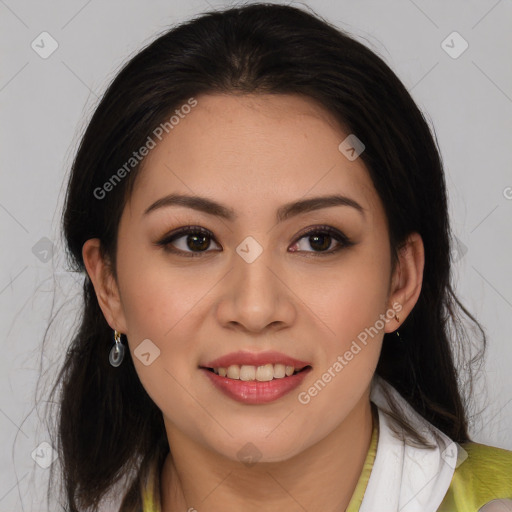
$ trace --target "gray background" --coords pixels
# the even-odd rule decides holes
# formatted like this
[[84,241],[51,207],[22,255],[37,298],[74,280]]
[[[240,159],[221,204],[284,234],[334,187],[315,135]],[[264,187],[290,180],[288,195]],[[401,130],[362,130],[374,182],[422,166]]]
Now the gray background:
[[[34,397],[39,376],[44,370],[50,380],[57,370],[74,326],[74,315],[81,296],[76,275],[66,272],[58,224],[64,193],[64,182],[80,135],[99,97],[122,63],[168,26],[213,7],[221,8],[229,4],[212,1],[44,1],[0,0],[0,40],[2,60],[0,75],[1,134],[2,164],[0,168],[0,224],[2,243],[0,258],[0,371],[0,512],[42,509],[47,471],[31,458],[36,448],[48,458],[52,453],[40,444],[48,440],[42,421],[44,397]],[[306,2],[317,12],[376,51],[400,77],[435,128],[445,166],[452,226],[458,241],[454,278],[460,299],[482,323],[490,339],[487,357],[478,386],[476,409],[484,412],[471,423],[471,434],[476,441],[512,450],[512,340],[509,321],[512,316],[512,125],[512,4],[511,0],[467,1],[313,1]],[[31,47],[32,42],[50,49],[49,40],[38,36],[45,30],[58,42],[58,49],[45,60]],[[51,328],[40,368],[42,339],[49,322],[55,289],[54,311],[63,308]],[[462,41],[450,37],[442,47],[442,42],[456,30],[470,46],[455,59],[446,52],[460,52]]]

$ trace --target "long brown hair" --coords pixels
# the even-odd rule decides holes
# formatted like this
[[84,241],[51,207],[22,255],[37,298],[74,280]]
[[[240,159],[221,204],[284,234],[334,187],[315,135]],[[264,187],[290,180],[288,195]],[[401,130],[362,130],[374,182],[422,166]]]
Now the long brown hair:
[[[70,174],[62,220],[70,269],[83,275],[83,303],[79,328],[73,337],[51,395],[59,390],[55,432],[65,499],[64,509],[72,512],[97,509],[101,499],[118,483],[124,484],[122,511],[141,509],[139,486],[156,459],[160,465],[169,450],[162,415],[139,381],[129,351],[119,369],[109,365],[108,357],[113,341],[112,332],[102,313],[82,259],[82,246],[87,239],[100,238],[103,254],[112,263],[114,274],[118,223],[141,164],[135,166],[102,200],[94,193],[145,143],[149,135],[187,99],[211,92],[298,94],[314,99],[363,141],[366,147],[361,156],[385,208],[394,258],[409,233],[417,231],[423,239],[425,254],[423,286],[416,306],[400,328],[400,337],[385,333],[377,373],[394,386],[422,416],[457,442],[468,441],[467,399],[471,396],[471,377],[466,381],[467,397],[461,395],[462,379],[471,374],[471,363],[465,355],[471,343],[462,324],[462,313],[475,324],[481,333],[483,354],[486,333],[456,297],[451,284],[452,249],[444,174],[437,143],[428,123],[402,83],[382,59],[359,42],[314,14],[286,5],[256,4],[208,13],[168,30],[132,58],[119,72],[100,101],[82,137]],[[407,431],[409,425],[397,407],[391,411]],[[457,371],[456,365],[466,365],[464,372]],[[420,444],[423,438],[411,431]]]

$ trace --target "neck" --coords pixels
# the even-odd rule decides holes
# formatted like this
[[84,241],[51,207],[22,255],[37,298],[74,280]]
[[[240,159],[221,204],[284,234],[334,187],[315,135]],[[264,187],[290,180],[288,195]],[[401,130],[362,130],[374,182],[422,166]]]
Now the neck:
[[213,512],[227,512],[243,510],[250,512],[264,510],[271,512],[286,510],[295,511],[343,511],[347,508],[361,473],[371,440],[373,424],[371,407],[368,397],[364,399],[336,429],[320,441],[297,455],[285,461],[258,463],[248,466],[224,457],[201,446],[182,433],[166,424],[168,439],[173,451],[166,458],[161,475],[160,489],[162,512],[195,510]]

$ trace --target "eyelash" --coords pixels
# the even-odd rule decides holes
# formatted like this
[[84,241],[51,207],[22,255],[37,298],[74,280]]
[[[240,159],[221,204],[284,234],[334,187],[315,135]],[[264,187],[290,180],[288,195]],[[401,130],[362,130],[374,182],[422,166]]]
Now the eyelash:
[[[186,226],[176,231],[169,234],[159,241],[154,244],[163,247],[166,251],[187,257],[198,257],[204,254],[213,251],[184,251],[180,249],[173,248],[171,244],[176,240],[186,235],[193,234],[200,234],[208,237],[217,243],[213,235],[210,231],[199,226]],[[348,237],[338,230],[329,226],[323,225],[315,226],[300,234],[292,244],[293,246],[303,238],[312,236],[314,234],[321,234],[328,235],[337,241],[339,244],[335,249],[331,249],[327,251],[302,251],[298,250],[293,252],[305,252],[313,254],[315,256],[328,256],[338,252],[342,249],[355,245]]]

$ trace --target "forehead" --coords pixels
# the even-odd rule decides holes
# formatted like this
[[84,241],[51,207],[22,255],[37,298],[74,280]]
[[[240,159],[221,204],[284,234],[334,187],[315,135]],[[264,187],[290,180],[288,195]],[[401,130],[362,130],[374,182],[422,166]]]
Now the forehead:
[[154,137],[156,145],[145,158],[135,184],[130,207],[141,211],[151,202],[166,194],[177,190],[187,193],[211,196],[237,210],[254,212],[262,202],[279,204],[312,195],[330,194],[336,192],[352,196],[366,208],[370,209],[380,206],[368,172],[360,157],[350,162],[339,149],[339,145],[348,135],[334,118],[314,100],[296,95],[215,95],[197,96],[195,107],[181,111],[179,106],[171,128],[161,136],[161,141]]

